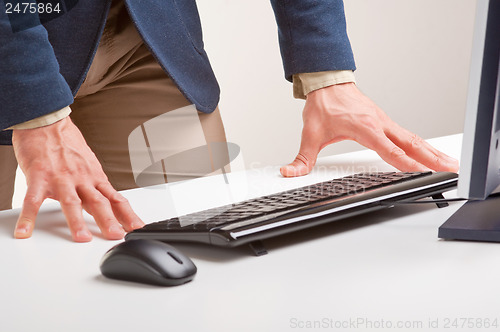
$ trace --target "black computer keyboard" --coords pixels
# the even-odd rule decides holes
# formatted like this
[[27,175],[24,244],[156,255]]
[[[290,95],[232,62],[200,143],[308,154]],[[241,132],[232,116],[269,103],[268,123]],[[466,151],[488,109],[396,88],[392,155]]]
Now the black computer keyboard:
[[230,247],[252,242],[348,217],[390,206],[391,202],[435,196],[456,187],[457,174],[445,172],[416,172],[410,173],[388,172],[361,173],[257,198],[251,199],[238,203],[224,206],[153,223],[127,234],[126,239],[154,239],[166,241],[190,241]]

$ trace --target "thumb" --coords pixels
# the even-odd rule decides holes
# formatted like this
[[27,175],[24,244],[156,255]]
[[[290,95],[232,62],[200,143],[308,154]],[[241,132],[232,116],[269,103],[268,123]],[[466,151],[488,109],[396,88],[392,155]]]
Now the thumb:
[[317,156],[320,150],[319,145],[320,145],[315,138],[315,134],[309,135],[304,129],[301,144],[300,149],[298,154],[293,162],[285,166],[281,167],[280,172],[285,177],[291,177],[302,176],[310,173],[316,162]]

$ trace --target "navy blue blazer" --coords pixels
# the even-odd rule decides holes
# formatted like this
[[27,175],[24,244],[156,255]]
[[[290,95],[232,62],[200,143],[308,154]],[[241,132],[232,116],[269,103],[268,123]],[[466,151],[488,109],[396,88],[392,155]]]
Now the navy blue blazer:
[[[65,0],[67,12],[52,19],[35,18],[39,24],[30,23],[32,27],[23,29],[22,25],[31,26],[23,20],[21,25],[6,13],[6,4],[17,0],[0,0],[0,130],[58,110],[71,104],[89,69],[104,27],[111,0]],[[219,101],[219,87],[203,45],[201,26],[195,0],[124,0],[129,13],[142,38],[162,67],[177,85],[180,90],[200,111],[208,113],[215,109]],[[278,26],[279,39],[286,79],[291,80],[294,73],[355,69],[351,47],[347,35],[342,0],[271,0]],[[11,131],[1,131],[0,144],[11,144]],[[35,20],[32,14],[24,20]],[[35,0],[24,0],[21,2],[35,2]]]

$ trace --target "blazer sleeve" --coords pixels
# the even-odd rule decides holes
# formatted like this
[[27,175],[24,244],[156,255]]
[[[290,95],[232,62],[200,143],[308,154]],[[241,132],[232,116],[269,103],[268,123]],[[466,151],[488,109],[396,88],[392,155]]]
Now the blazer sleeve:
[[[73,95],[67,83],[59,71],[59,66],[52,47],[49,41],[47,32],[43,26],[39,24],[33,27],[16,31],[12,26],[3,1],[0,0],[0,131],[11,126],[27,121],[63,108],[73,103]],[[1,132],[0,144],[10,144],[9,132]]]
[[278,33],[281,53],[286,79],[291,81],[294,74],[336,70],[356,70],[355,63],[350,43],[347,35],[343,1],[339,0],[271,0],[272,5],[278,26]]

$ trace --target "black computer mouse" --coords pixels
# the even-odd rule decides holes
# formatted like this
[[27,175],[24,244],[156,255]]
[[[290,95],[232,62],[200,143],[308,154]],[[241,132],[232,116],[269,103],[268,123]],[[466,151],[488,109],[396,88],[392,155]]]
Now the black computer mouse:
[[119,244],[110,249],[103,257],[100,264],[100,269],[103,275],[109,278],[163,286],[172,286],[184,284],[192,280],[197,272],[197,268],[190,259],[172,246],[160,241],[152,240],[137,239],[135,240],[129,240]]

